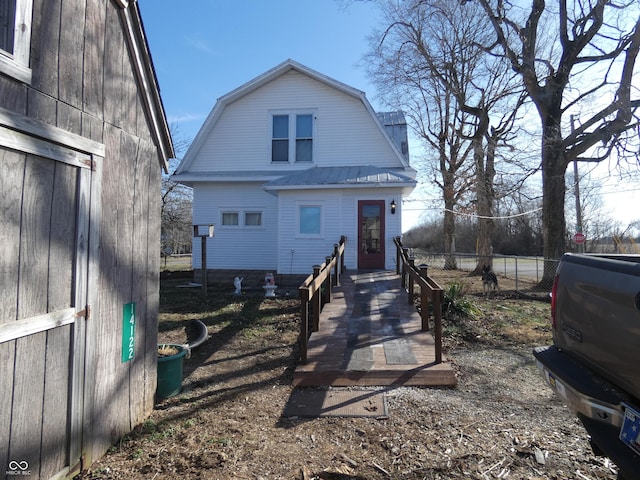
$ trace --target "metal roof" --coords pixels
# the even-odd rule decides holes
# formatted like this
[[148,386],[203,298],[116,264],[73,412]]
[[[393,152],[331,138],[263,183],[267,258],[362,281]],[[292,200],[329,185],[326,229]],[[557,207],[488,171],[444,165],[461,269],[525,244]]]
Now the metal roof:
[[391,168],[382,168],[371,166],[346,166],[344,167],[314,167],[269,181],[263,186],[267,190],[273,190],[290,189],[302,187],[322,188],[331,187],[339,187],[402,186],[415,186],[416,182],[413,178],[398,172]]
[[394,111],[390,112],[377,112],[376,114],[383,125],[387,126],[396,125],[406,125],[406,122],[404,114],[402,111]]

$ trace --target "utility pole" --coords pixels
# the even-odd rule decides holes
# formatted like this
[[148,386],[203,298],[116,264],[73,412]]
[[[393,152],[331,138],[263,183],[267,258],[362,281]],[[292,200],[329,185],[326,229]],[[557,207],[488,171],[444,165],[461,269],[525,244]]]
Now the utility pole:
[[[582,219],[579,184],[578,166],[577,157],[574,162],[574,190],[575,194],[576,216],[576,233],[583,233],[582,223]],[[571,132],[573,133],[575,129],[574,122],[574,116],[572,113],[570,116],[571,128]],[[584,253],[584,243],[578,245],[578,249],[579,253]]]

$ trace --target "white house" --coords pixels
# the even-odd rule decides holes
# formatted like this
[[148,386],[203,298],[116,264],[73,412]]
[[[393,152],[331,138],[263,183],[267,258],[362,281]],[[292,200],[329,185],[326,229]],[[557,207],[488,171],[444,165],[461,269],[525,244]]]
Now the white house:
[[[193,224],[215,225],[215,237],[207,242],[207,269],[235,272],[253,270],[281,274],[310,274],[313,265],[322,263],[343,234],[348,238],[345,254],[346,268],[395,269],[394,237],[401,234],[402,199],[414,189],[416,171],[409,166],[406,125],[402,112],[376,114],[362,92],[288,59],[274,68],[219,98],[176,171],[172,179],[193,187]],[[194,269],[201,269],[200,238],[194,240]]]

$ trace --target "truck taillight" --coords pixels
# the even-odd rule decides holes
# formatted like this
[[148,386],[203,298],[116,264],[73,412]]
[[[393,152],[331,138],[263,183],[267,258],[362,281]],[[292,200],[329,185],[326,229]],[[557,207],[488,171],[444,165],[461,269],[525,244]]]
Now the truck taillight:
[[559,281],[559,275],[557,274],[555,275],[551,294],[551,319],[552,327],[555,331],[556,327],[556,307],[557,293],[557,289]]

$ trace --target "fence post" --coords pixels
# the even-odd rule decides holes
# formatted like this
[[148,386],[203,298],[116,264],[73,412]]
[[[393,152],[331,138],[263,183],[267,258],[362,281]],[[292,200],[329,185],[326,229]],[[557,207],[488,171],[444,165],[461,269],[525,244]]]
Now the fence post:
[[408,254],[409,250],[407,247],[403,247],[402,250],[402,274],[401,287],[406,289],[407,285],[407,277],[406,279],[407,271],[407,265],[406,261],[408,258]]
[[325,282],[325,303],[331,303],[332,285],[333,280],[332,277],[331,269],[329,265],[332,260],[332,257],[328,256],[325,259],[325,269],[327,269],[327,278]]
[[434,335],[435,351],[435,363],[437,364],[442,363],[442,307],[444,292],[440,289],[433,291],[433,295],[434,303],[433,307],[434,311],[434,327],[433,331]]
[[[431,296],[427,290],[431,290],[424,287],[423,283],[421,281],[420,288],[420,295],[421,299],[420,301],[421,311],[422,327],[422,331],[429,331],[429,297]],[[426,281],[428,277],[428,265],[424,264],[419,266],[420,272],[420,276]]]
[[396,255],[396,274],[400,275],[401,271],[401,249],[400,245],[401,245],[400,237],[398,236],[399,237],[395,237]]
[[309,334],[309,289],[301,287],[299,291],[301,302],[301,322],[299,343],[300,345],[300,359],[301,363],[307,363],[307,350]]
[[[312,311],[313,318],[312,321],[312,331],[315,332],[319,331],[319,325],[320,315],[322,307],[322,302],[321,289],[316,290],[311,299]],[[314,279],[318,277],[320,273],[320,265],[313,265],[313,277]]]
[[413,256],[409,258],[408,277],[408,304],[413,305],[414,282],[415,266],[415,259]]
[[336,262],[334,266],[334,278],[333,285],[335,286],[339,286],[340,284],[339,278],[341,273],[339,268],[340,264],[339,244],[334,244],[334,251],[333,256],[336,260]]

